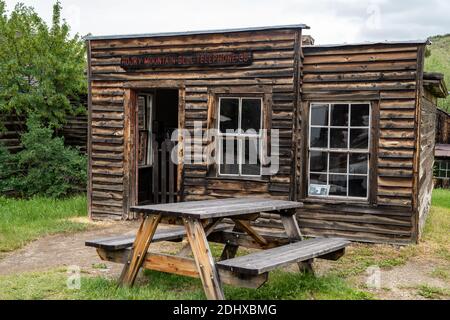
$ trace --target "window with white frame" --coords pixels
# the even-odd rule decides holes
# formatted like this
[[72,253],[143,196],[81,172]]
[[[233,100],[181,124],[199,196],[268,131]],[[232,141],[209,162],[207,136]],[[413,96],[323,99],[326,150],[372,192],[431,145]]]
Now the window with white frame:
[[450,161],[448,160],[437,160],[435,161],[434,170],[434,176],[435,178],[444,179],[450,179]]
[[368,199],[369,159],[371,108],[370,103],[310,103],[309,132],[309,149],[308,196]]
[[153,163],[153,157],[152,130],[152,113],[153,109],[152,105],[153,101],[153,96],[150,94],[140,94],[137,99],[138,105],[138,123],[139,137],[138,162],[140,166],[151,166]]
[[262,121],[262,99],[255,97],[219,97],[218,138],[218,148],[219,152],[218,161],[218,165],[219,175],[230,176],[260,176],[261,172],[260,153],[261,149]]

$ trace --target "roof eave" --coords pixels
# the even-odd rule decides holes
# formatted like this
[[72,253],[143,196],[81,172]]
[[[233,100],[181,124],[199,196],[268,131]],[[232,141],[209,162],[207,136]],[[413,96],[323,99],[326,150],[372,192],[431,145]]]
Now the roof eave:
[[333,44],[311,45],[307,45],[303,47],[305,48],[323,48],[344,47],[360,46],[373,45],[405,45],[409,44],[426,45],[431,43],[428,39],[419,39],[417,40],[411,40],[389,41],[379,41],[367,42],[347,43]]
[[435,96],[439,98],[445,98],[449,95],[444,78],[444,75],[441,73],[424,72],[423,78],[424,84],[425,87]]
[[226,29],[206,30],[175,32],[148,33],[144,34],[113,35],[93,36],[91,35],[84,38],[86,40],[107,40],[122,39],[145,38],[168,37],[180,36],[199,35],[211,34],[228,33],[250,32],[257,31],[273,30],[296,29],[309,29],[310,27],[305,24],[294,24],[290,25],[286,25],[268,26],[258,27],[236,28]]

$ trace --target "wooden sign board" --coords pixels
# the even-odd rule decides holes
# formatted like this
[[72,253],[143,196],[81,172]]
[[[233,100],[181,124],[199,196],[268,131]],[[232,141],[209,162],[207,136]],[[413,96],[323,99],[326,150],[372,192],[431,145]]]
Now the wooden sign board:
[[123,56],[121,59],[121,67],[125,69],[161,68],[166,67],[215,66],[249,65],[253,62],[253,55],[251,51],[236,51],[234,52],[210,52],[186,53],[164,54],[153,54],[141,55]]

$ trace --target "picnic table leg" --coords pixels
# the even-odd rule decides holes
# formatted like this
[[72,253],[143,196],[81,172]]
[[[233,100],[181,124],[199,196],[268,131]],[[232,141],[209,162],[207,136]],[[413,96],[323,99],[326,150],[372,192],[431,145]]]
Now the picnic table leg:
[[[234,258],[237,253],[239,247],[240,246],[228,243],[225,245],[220,258],[219,260],[221,261]],[[235,225],[233,228],[233,231],[240,231],[239,227]]]
[[[213,219],[208,223],[206,222],[201,224],[204,225],[204,231],[207,238],[211,232],[212,233],[214,230],[214,229],[219,223],[222,219],[217,218]],[[184,257],[188,256],[191,252],[189,241],[181,248],[177,255],[183,257]]]
[[[290,240],[300,241],[304,239],[302,235],[295,216],[295,210],[288,215],[281,215],[281,219],[286,232]],[[314,274],[314,271],[312,266],[313,258],[306,261],[298,262],[298,266],[301,273],[302,272]]]
[[[257,214],[251,214],[246,216],[247,220],[243,220],[237,219],[238,220],[232,219],[235,224],[232,230],[234,232],[245,232],[251,236],[253,237],[254,236],[254,232],[250,227],[250,230],[244,230],[249,228],[248,222],[247,219],[252,220],[252,221],[257,219],[260,215],[259,213]],[[239,246],[234,244],[227,243],[225,245],[220,258],[219,260],[221,261],[234,258],[236,255],[239,248]],[[264,238],[258,239],[258,234],[257,236],[253,238],[257,240],[257,241],[262,240],[262,242],[265,242]]]
[[224,295],[219,277],[207,240],[203,225],[200,220],[185,218],[184,222],[189,243],[194,256],[194,258],[203,286],[207,299],[212,300],[224,300]]
[[121,275],[119,279],[119,285],[126,286],[132,286],[135,280],[139,270],[144,260],[148,250],[150,244],[160,220],[161,220],[161,214],[155,214],[153,215],[146,215],[143,220],[138,231],[131,251],[129,257],[126,262],[122,271]]

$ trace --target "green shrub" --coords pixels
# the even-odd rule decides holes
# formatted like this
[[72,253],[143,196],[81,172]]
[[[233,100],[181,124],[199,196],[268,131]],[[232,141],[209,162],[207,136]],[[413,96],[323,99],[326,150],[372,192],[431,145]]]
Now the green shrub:
[[23,150],[15,154],[9,154],[3,149],[0,153],[0,157],[4,158],[5,162],[10,164],[0,168],[5,173],[0,173],[6,177],[0,187],[4,190],[12,189],[18,196],[25,197],[30,197],[36,195],[52,197],[61,197],[76,193],[85,187],[87,179],[87,169],[86,157],[80,153],[77,149],[64,146],[63,138],[57,137],[53,137],[53,130],[40,124],[36,118],[32,117],[27,122],[28,131],[22,135],[21,139]]
[[6,147],[1,144],[0,145],[0,194],[7,193],[8,189],[9,180],[13,172],[14,161],[11,155],[7,149]]

